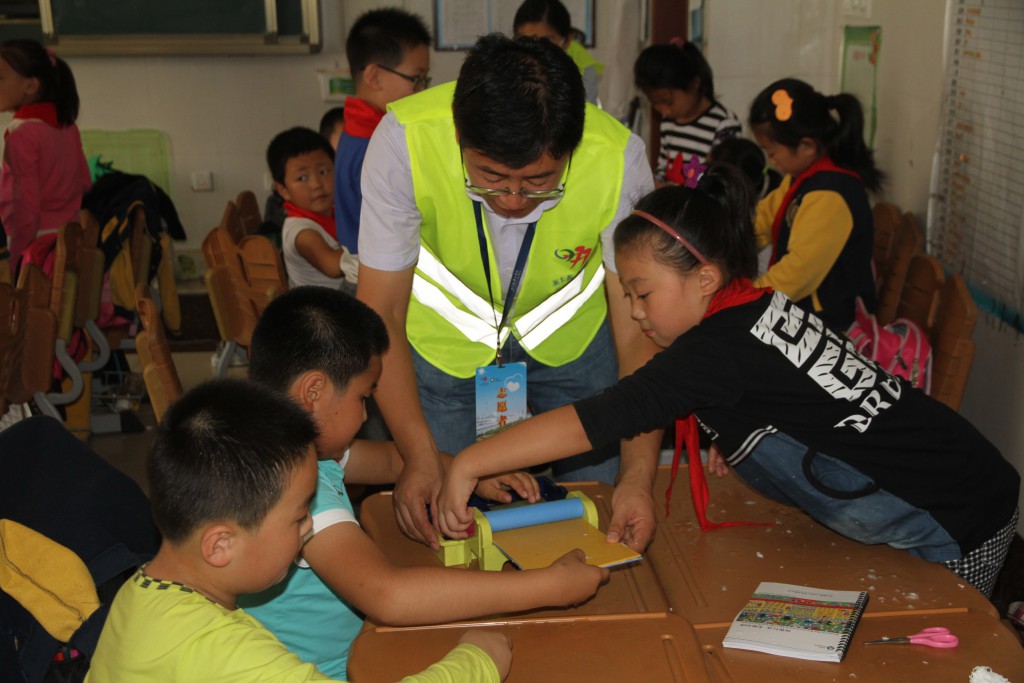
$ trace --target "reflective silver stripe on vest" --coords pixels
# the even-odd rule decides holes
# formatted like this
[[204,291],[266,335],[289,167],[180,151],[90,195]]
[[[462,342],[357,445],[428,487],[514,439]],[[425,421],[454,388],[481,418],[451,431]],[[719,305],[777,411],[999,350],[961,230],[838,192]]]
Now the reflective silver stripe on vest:
[[[582,293],[576,295],[562,296],[564,291],[571,289],[568,285],[554,295],[545,300],[541,305],[546,307],[554,302],[558,305],[557,309],[543,319],[531,330],[524,334],[522,326],[517,324],[517,330],[521,333],[520,341],[524,349],[529,350],[538,346],[563,325],[568,323],[595,293],[599,292],[604,283],[605,275],[605,269],[602,263],[598,268]],[[577,278],[573,282],[577,282],[582,278]]]
[[[435,285],[416,272],[413,281],[413,294],[420,303],[430,308],[452,324],[471,341],[490,344],[496,335],[495,322],[500,320],[501,312],[470,289],[421,245],[417,269],[440,285]],[[576,278],[519,319],[516,325],[524,348],[535,348],[569,320],[603,284],[605,271],[601,264],[585,290],[581,294],[582,278]],[[445,295],[445,290],[456,298],[470,311],[460,309]],[[506,327],[501,339],[502,345],[510,332]]]

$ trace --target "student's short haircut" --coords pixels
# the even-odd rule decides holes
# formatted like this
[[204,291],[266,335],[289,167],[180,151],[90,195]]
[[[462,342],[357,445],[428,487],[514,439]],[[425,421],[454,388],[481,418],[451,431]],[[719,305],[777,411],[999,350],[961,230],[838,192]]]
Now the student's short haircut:
[[372,359],[383,354],[388,349],[389,339],[385,323],[374,310],[362,302],[336,289],[316,286],[305,286],[292,289],[274,299],[261,314],[251,338],[250,378],[281,392],[287,392],[296,378],[309,371],[322,371],[338,390],[343,390],[353,378],[368,370]]
[[148,462],[150,496],[155,522],[165,539],[173,543],[183,542],[204,524],[219,521],[234,522],[251,531],[257,530],[270,510],[279,500],[293,472],[309,456],[318,433],[312,418],[298,405],[281,393],[245,380],[221,379],[207,382],[192,389],[172,404],[157,431]]
[[378,63],[391,68],[399,66],[404,59],[407,51],[422,45],[431,45],[431,37],[429,31],[421,18],[416,15],[397,8],[385,8],[367,12],[359,17],[350,29],[346,43],[346,54],[351,74],[358,79],[369,64]]
[[267,149],[266,156],[268,166],[274,181],[280,184],[284,183],[286,166],[288,160],[297,156],[318,150],[325,151],[333,162],[335,155],[334,149],[326,138],[313,130],[303,127],[295,127],[278,134],[272,140]]
[[498,33],[481,37],[470,51],[460,70],[453,100],[454,120],[461,146],[477,150],[489,158],[512,168],[520,168],[537,160],[546,152],[556,159],[564,158],[573,151],[582,139],[586,97],[580,72],[566,52],[546,39],[523,37],[513,40]]
[[338,106],[330,109],[322,115],[319,125],[319,131],[321,136],[328,140],[334,129],[336,124],[344,122],[344,106]]

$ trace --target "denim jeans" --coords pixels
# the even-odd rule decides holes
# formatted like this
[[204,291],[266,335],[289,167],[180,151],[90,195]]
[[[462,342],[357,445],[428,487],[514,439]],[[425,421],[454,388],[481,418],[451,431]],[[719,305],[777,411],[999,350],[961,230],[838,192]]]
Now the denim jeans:
[[[848,464],[824,454],[816,453],[810,463],[811,475],[818,485],[805,475],[804,460],[809,448],[784,433],[775,433],[764,438],[750,455],[734,468],[742,478],[765,495],[780,502],[800,508],[819,523],[849,538],[868,544],[884,543],[930,561],[946,561],[961,557],[959,545],[928,511],[917,508],[890,492],[877,488],[872,479]],[[832,494],[824,492],[822,488],[832,490]],[[857,495],[863,491],[872,491],[864,495]]]
[[[582,355],[576,360],[561,366],[547,366],[528,356],[512,334],[501,351],[505,362],[525,362],[527,366],[527,403],[532,414],[538,414],[596,394],[617,381],[617,364],[610,331],[606,320]],[[454,455],[476,441],[475,424],[475,379],[453,377],[433,366],[411,348],[421,404],[439,449]],[[552,463],[553,473],[557,481],[600,481],[613,484],[619,468],[618,443]]]

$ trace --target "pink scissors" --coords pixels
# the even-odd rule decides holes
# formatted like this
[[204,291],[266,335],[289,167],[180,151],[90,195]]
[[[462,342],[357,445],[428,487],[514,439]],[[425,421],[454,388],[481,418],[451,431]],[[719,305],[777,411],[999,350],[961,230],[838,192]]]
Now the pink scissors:
[[950,633],[949,629],[945,627],[933,627],[924,629],[918,633],[903,637],[885,639],[865,642],[866,645],[885,644],[903,644],[907,643],[925,645],[930,647],[947,649],[957,647],[959,642],[958,637]]

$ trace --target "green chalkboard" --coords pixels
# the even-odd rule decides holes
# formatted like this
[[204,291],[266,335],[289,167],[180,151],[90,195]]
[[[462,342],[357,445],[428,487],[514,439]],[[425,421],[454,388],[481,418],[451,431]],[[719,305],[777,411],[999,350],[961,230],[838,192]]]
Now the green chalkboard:
[[67,56],[116,55],[240,54],[300,54],[320,51],[319,0],[272,0],[276,15],[276,28],[267,18],[267,0],[38,0],[39,12],[44,40]]
[[[55,34],[60,37],[76,37],[109,35],[204,35],[208,34],[233,35],[258,35],[266,33],[266,16],[264,0],[50,0]],[[302,29],[301,0],[276,0],[279,35],[299,35]]]

